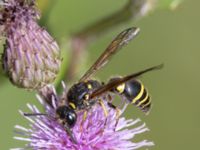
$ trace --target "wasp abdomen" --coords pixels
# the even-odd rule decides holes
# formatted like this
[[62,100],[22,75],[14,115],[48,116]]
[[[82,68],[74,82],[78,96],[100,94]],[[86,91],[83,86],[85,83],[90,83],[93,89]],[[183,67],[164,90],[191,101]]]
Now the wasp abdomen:
[[147,113],[150,111],[151,106],[151,102],[150,97],[147,91],[144,86],[140,81],[136,80],[131,80],[116,87],[115,91],[126,98],[128,102],[134,105],[144,112]]

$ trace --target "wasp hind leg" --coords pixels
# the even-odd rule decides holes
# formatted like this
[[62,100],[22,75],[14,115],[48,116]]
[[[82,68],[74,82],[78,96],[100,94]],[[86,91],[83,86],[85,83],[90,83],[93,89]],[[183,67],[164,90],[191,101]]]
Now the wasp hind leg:
[[110,102],[107,103],[109,107],[110,107],[116,111],[116,121],[114,130],[116,130],[116,128],[118,124],[120,115],[121,115],[121,110],[116,106]]

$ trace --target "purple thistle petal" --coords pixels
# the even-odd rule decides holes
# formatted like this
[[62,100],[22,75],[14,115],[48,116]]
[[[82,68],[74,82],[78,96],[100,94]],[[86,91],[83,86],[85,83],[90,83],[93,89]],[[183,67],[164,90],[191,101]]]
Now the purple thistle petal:
[[[106,108],[109,112],[107,118],[105,115],[101,106],[97,104],[89,111],[87,116],[85,120],[83,120],[83,112],[78,112],[78,119],[75,126],[72,128],[73,133],[77,140],[78,144],[73,143],[62,125],[57,121],[56,117],[56,109],[59,105],[60,101],[59,100],[67,93],[64,89],[62,96],[58,96],[53,86],[49,85],[40,92],[41,96],[37,95],[37,98],[44,108],[48,116],[39,116],[25,117],[29,122],[31,128],[26,128],[22,126],[16,125],[15,128],[19,136],[13,138],[22,141],[27,141],[28,143],[25,148],[31,148],[35,150],[41,149],[46,150],[122,150],[133,150],[138,149],[142,147],[146,147],[153,146],[155,143],[145,140],[136,143],[134,139],[137,134],[140,134],[149,130],[144,123],[139,126],[140,119],[133,120],[131,119],[128,120],[121,116],[115,129],[116,119],[116,112],[105,104]],[[33,114],[36,113],[40,113],[37,107],[33,105],[27,104],[27,106]],[[50,102],[45,103],[46,99],[51,99],[51,103],[52,107],[48,104],[46,104]],[[20,111],[21,115],[24,117],[23,113],[24,112]],[[132,127],[138,125],[137,127]]]

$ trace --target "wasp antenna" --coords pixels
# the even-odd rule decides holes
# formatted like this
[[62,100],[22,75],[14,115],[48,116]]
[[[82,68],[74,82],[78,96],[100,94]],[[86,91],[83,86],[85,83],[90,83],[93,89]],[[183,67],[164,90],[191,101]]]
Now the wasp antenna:
[[162,69],[164,67],[164,63],[160,63],[162,64],[155,66],[155,69]]
[[27,117],[34,116],[47,116],[47,114],[43,113],[23,113],[23,115]]

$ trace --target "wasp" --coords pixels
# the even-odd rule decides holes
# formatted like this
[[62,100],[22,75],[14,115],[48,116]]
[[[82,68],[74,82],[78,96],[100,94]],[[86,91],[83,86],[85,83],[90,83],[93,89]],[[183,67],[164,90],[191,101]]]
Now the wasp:
[[[76,140],[72,133],[71,128],[76,124],[77,118],[77,112],[82,111],[86,112],[91,109],[92,106],[98,103],[101,105],[106,115],[107,113],[104,104],[101,97],[104,95],[115,94],[120,96],[127,101],[128,104],[134,105],[147,114],[150,110],[151,106],[151,100],[149,95],[147,91],[142,82],[137,79],[136,78],[147,72],[155,70],[162,68],[162,64],[148,68],[143,70],[123,77],[118,77],[112,78],[106,83],[102,83],[97,80],[92,79],[93,75],[107,64],[114,54],[115,54],[123,47],[129,43],[133,39],[137,36],[140,30],[136,27],[132,27],[125,30],[116,36],[116,37],[108,46],[105,50],[96,61],[80,79],[78,82],[73,85],[69,90],[66,95],[66,104],[59,106],[56,111],[57,117],[59,121],[63,126],[73,142],[76,143]],[[116,106],[108,99],[107,102],[110,107],[118,111],[119,111],[118,107]],[[30,116],[32,114],[25,114],[26,116]]]

